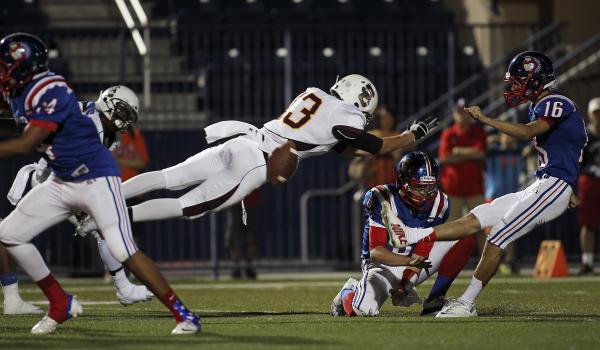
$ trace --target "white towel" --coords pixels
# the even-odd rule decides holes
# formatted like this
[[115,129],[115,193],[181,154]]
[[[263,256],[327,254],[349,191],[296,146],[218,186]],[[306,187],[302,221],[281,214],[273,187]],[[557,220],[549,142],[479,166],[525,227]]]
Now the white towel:
[[15,205],[19,202],[22,197],[28,182],[30,173],[36,170],[37,163],[26,165],[19,170],[9,191],[7,195],[7,198],[11,204]]

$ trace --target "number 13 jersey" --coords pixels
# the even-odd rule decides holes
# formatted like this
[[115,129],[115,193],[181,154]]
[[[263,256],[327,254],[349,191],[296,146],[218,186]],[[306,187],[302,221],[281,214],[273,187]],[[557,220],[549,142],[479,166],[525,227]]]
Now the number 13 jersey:
[[[367,123],[365,116],[356,107],[333,96],[318,88],[310,87],[294,99],[290,105],[279,118],[266,123],[260,131],[263,139],[259,140],[261,150],[269,154],[276,148],[288,140],[295,141],[298,155],[301,159],[326,153],[342,140],[346,132],[350,138],[363,132]],[[338,130],[334,134],[334,128]]]
[[573,101],[559,93],[553,92],[538,101],[535,105],[531,104],[529,108],[529,120],[544,119],[552,127],[549,131],[534,138],[534,145],[538,152],[539,160],[539,167],[535,174],[540,177],[546,174],[564,180],[575,190],[577,189],[577,181],[583,148],[588,141],[582,114]]

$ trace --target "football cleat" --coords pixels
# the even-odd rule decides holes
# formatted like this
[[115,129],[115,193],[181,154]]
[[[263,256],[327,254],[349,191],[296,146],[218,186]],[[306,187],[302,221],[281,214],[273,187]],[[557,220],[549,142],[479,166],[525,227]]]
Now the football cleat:
[[346,290],[352,291],[359,282],[353,278],[349,278],[338,293],[334,298],[331,304],[330,312],[331,316],[338,317],[347,315],[344,310],[342,297],[342,293]]
[[[31,330],[31,334],[48,334],[53,332],[60,323],[50,317],[46,314]],[[69,300],[67,313],[69,318],[74,318],[78,317],[78,315],[83,313],[83,309],[81,305],[75,296],[69,294],[68,296]]]
[[45,312],[40,308],[23,300],[19,297],[20,298],[12,298],[4,300],[4,310],[3,308],[4,315],[11,315],[32,314],[40,314]]
[[128,306],[139,302],[143,302],[150,301],[154,297],[153,293],[148,290],[146,286],[141,285],[137,285],[131,284],[129,288],[125,291],[117,290],[116,295],[119,301],[123,306]]
[[171,334],[173,335],[192,334],[196,334],[201,332],[201,325],[200,318],[192,313],[185,321],[177,323],[176,327],[172,330]]
[[423,308],[421,312],[420,316],[436,316],[446,303],[446,299],[442,296],[439,296],[430,301],[425,301],[423,304]]
[[461,298],[455,299],[450,299],[435,317],[438,318],[449,318],[468,317],[472,317],[477,316],[477,312],[474,303],[471,303]]

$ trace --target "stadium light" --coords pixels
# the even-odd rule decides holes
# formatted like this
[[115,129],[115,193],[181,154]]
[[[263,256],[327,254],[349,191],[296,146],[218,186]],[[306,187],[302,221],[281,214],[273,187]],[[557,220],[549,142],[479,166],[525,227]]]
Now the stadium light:
[[147,17],[139,0],[130,0],[130,1],[135,12],[142,26],[146,26],[148,23]]
[[374,46],[369,48],[369,54],[374,57],[380,57],[382,53],[382,52],[381,48],[377,46]]
[[417,55],[422,56],[427,56],[429,52],[427,47],[423,46],[418,46],[416,50]]
[[[146,55],[148,51],[145,43],[139,31],[135,26],[135,23],[131,14],[125,3],[125,0],[114,0],[128,28],[131,32],[132,37],[140,55],[142,56]],[[141,5],[138,0],[130,0],[136,14],[141,23],[144,27],[147,26],[148,21],[144,11]]]
[[280,58],[284,58],[287,57],[288,53],[288,49],[284,47],[280,47],[276,49],[276,56]]
[[335,50],[333,48],[329,47],[325,47],[322,52],[323,56],[327,57],[328,58],[332,57],[335,53]]
[[473,47],[474,46],[468,45],[463,48],[463,53],[468,56],[472,56],[473,55],[475,51]]
[[240,53],[238,49],[236,48],[230,48],[228,51],[228,56],[231,58],[236,58],[238,57]]

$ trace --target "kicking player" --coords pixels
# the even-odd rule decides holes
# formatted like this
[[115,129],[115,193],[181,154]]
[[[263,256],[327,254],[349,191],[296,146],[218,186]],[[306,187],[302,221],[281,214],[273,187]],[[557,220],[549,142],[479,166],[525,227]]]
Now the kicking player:
[[[122,189],[126,199],[159,189],[177,190],[194,187],[181,197],[153,199],[127,209],[133,222],[181,217],[197,218],[211,211],[217,211],[239,202],[253,190],[259,187],[267,181],[267,162],[282,162],[273,155],[274,151],[291,140],[295,146],[286,156],[300,160],[325,153],[332,149],[348,155],[381,154],[396,150],[406,150],[413,147],[415,141],[421,138],[437,125],[437,118],[429,117],[415,122],[408,131],[400,135],[382,138],[369,134],[364,130],[378,104],[378,96],[374,85],[365,77],[353,74],[341,79],[332,86],[329,93],[313,87],[309,88],[297,97],[279,118],[267,123],[260,129],[249,124],[236,121],[226,121],[213,124],[204,129],[206,139],[209,144],[225,142],[215,147],[211,147],[170,168],[141,174],[123,183]],[[77,230],[85,232],[95,230],[96,226],[89,218]]]
[[523,140],[533,139],[539,158],[539,167],[536,173],[537,180],[524,190],[500,197],[488,204],[482,204],[460,219],[427,229],[405,228],[406,239],[409,243],[455,240],[478,232],[484,228],[491,227],[483,253],[469,286],[461,297],[448,302],[436,317],[468,317],[477,315],[475,303],[477,297],[496,272],[504,249],[512,242],[531,231],[535,226],[550,221],[562,214],[566,209],[577,205],[576,188],[582,150],[588,140],[581,111],[569,98],[551,89],[556,81],[551,60],[540,52],[528,51],[516,55],[509,64],[506,79],[511,85],[510,91],[503,93],[510,108],[529,101],[529,124],[520,124],[492,119],[482,113],[478,106],[465,108],[472,117],[505,133]]
[[[127,87],[117,85],[102,91],[97,101],[80,102],[79,106],[83,113],[93,121],[100,139],[109,150],[116,144],[117,132],[123,132],[133,127],[138,119],[139,102],[136,94]],[[116,289],[116,295],[122,306],[150,300],[153,296],[146,286],[131,283],[125,273],[123,265],[111,255],[103,238],[96,233],[97,242],[100,255],[106,269],[110,274]],[[4,292],[4,314],[15,314],[44,313],[38,307],[23,301],[19,294],[17,274],[5,248],[0,245],[0,279]],[[38,162],[24,166],[18,173],[7,197],[11,204],[16,205],[23,196],[27,183],[31,182],[31,189],[47,180],[53,170],[42,157]],[[70,216],[69,221],[76,225],[77,221],[74,216]]]
[[[447,195],[438,189],[439,177],[439,165],[428,155],[420,150],[406,154],[395,166],[396,183],[392,184],[377,186],[366,193],[363,203],[366,213],[366,223],[363,231],[362,248],[362,265],[363,275],[360,281],[350,278],[333,300],[331,306],[331,316],[374,316],[378,314],[381,307],[391,294],[393,304],[397,306],[409,306],[415,303],[423,303],[414,288],[439,270],[439,274],[429,296],[425,301],[421,315],[427,316],[436,314],[444,305],[446,292],[471,255],[475,241],[473,237],[451,242],[422,243],[404,248],[393,248],[388,242],[393,231],[398,230],[400,221],[411,227],[430,227],[444,222],[448,217],[450,204]],[[428,257],[431,267],[422,260]]]
[[59,324],[82,313],[82,308],[76,297],[65,292],[49,270],[37,249],[30,241],[44,230],[64,220],[78,211],[86,212],[97,221],[110,253],[121,262],[161,300],[174,316],[177,324],[172,334],[196,333],[200,331],[200,319],[185,307],[151,260],[138,250],[132,238],[130,224],[125,211],[125,203],[120,188],[119,170],[113,157],[100,140],[97,130],[92,121],[81,112],[75,95],[63,78],[48,71],[48,51],[43,42],[35,36],[24,33],[15,33],[0,39],[0,88],[22,133],[20,137],[0,142],[0,157],[30,153],[34,148],[41,152],[53,172],[45,182],[35,187],[22,198],[16,207],[0,224],[0,243],[5,246],[13,259],[29,274],[49,300],[48,314],[31,329],[32,334],[46,334],[54,331]]

